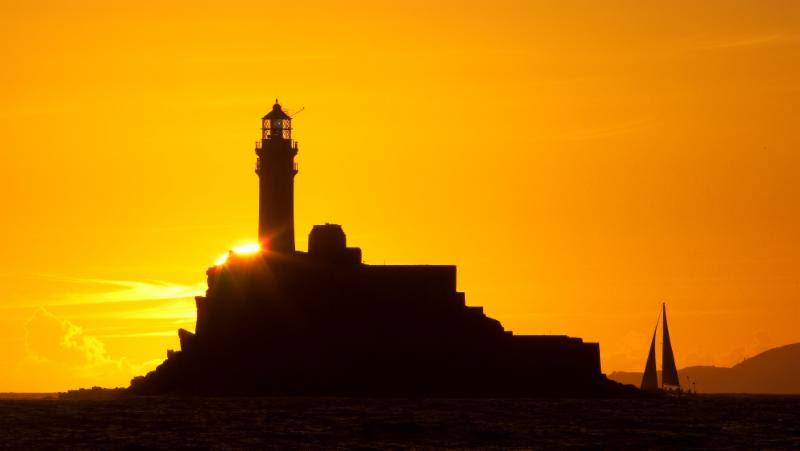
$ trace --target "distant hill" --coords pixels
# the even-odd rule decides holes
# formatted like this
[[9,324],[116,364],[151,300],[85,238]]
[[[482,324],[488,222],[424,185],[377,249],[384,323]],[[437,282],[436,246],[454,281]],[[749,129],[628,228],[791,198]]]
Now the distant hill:
[[[710,366],[693,366],[679,370],[681,384],[685,386],[688,377],[696,384],[698,393],[741,393],[764,394],[800,394],[800,342],[771,349],[748,359],[730,368]],[[613,372],[608,377],[613,380],[625,384],[640,385],[642,376],[641,372]],[[659,381],[661,376],[659,371]]]

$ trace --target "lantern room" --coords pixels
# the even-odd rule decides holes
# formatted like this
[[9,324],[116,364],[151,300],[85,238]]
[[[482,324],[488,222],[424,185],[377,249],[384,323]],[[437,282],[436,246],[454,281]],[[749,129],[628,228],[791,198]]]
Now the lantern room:
[[291,117],[283,111],[277,99],[271,111],[262,118],[262,139],[282,139],[287,140],[291,139]]

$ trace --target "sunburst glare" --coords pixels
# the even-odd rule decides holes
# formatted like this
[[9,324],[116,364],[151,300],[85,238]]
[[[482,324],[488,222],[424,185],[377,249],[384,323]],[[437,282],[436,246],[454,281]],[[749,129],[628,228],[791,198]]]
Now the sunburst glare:
[[215,263],[215,267],[216,266],[224,265],[227,261],[231,253],[234,253],[238,255],[250,255],[255,254],[261,251],[261,245],[257,243],[247,243],[234,247],[230,252],[226,253],[219,257]]

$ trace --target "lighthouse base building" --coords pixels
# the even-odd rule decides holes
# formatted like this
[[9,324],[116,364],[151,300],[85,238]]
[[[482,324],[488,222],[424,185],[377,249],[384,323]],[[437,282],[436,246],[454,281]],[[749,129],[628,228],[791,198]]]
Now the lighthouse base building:
[[228,260],[207,270],[207,295],[196,297],[197,317],[195,333],[179,329],[181,350],[168,352],[166,360],[149,374],[133,379],[129,390],[142,394],[171,393],[219,394],[432,395],[472,396],[523,395],[609,395],[627,391],[608,379],[601,373],[599,344],[561,335],[512,335],[499,322],[486,316],[481,307],[466,306],[464,293],[456,290],[456,267],[423,265],[369,265],[362,263],[360,248],[347,247],[345,233],[338,224],[315,225],[309,236],[308,252],[294,250],[292,183],[298,169],[293,159],[298,147],[291,139],[291,119],[276,102],[272,112],[263,118],[262,141],[257,147],[261,195],[259,233],[263,251],[252,254],[230,254]]

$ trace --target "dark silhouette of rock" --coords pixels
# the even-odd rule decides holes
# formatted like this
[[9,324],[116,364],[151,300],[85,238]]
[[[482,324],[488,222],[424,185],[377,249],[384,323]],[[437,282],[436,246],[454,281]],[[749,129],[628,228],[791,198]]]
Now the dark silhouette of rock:
[[133,380],[130,389],[137,393],[189,392],[196,393],[351,394],[440,394],[464,395],[531,394],[618,394],[625,391],[601,373],[599,344],[565,336],[516,336],[485,315],[481,307],[466,306],[464,294],[457,291],[455,266],[378,266],[362,264],[360,249],[348,247],[342,226],[331,224],[314,226],[310,234],[308,254],[295,250],[292,212],[297,146],[291,139],[291,119],[277,103],[263,120],[262,139],[257,146],[260,197],[259,238],[263,251],[250,255],[231,254],[226,262],[208,269],[208,293],[196,299],[197,314],[196,333],[179,330],[181,350],[168,353],[168,358],[155,371]]
[[[690,381],[695,383],[698,392],[705,393],[737,393],[760,394],[800,394],[800,342],[771,349],[746,360],[732,367],[698,366],[693,366],[678,370],[682,382]],[[608,376],[619,383],[637,385],[641,379],[641,373],[633,372],[614,372]]]
[[90,389],[83,388],[75,390],[70,390],[66,392],[56,394],[55,397],[62,400],[114,400],[123,398],[131,395],[127,389],[119,387],[117,388],[106,388],[95,386]]

